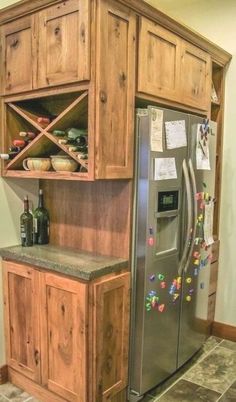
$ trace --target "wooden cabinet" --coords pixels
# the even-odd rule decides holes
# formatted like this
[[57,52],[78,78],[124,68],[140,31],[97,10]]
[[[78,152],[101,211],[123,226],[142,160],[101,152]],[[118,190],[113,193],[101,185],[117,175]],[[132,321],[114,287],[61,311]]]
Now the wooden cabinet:
[[3,25],[1,33],[2,41],[1,63],[2,75],[2,93],[5,94],[23,92],[39,88],[86,80],[90,79],[90,50],[89,46],[90,42],[89,23],[89,4],[88,0],[67,0],[47,8],[30,16],[24,17],[8,24]]
[[139,33],[138,64],[138,91],[158,97],[178,101],[180,94],[180,79],[181,42],[180,38],[171,32],[147,19],[142,17],[140,20]]
[[91,282],[84,282],[71,279],[50,272],[42,272],[36,268],[4,260],[3,265],[4,280],[5,322],[7,345],[7,359],[10,379],[19,386],[46,402],[95,402],[108,400],[116,397],[127,386],[129,321],[129,308],[130,294],[129,273],[111,274]]
[[34,16],[26,16],[8,24],[2,26],[0,31],[1,41],[1,51],[0,55],[1,71],[1,84],[2,92],[6,94],[10,93],[21,92],[32,90],[35,85],[36,65],[36,48]]
[[194,46],[187,42],[182,41],[181,68],[181,78],[182,98],[182,102],[187,105],[206,111],[210,110],[211,78],[211,60],[210,55],[195,46]]
[[21,373],[29,379],[39,382],[41,377],[40,341],[39,314],[39,273],[32,268],[12,263],[10,264],[4,264],[4,293],[5,319],[7,360],[7,364],[15,370]]
[[90,78],[89,41],[89,2],[86,0],[70,0],[52,6],[38,13],[38,39],[39,43],[38,50],[38,87],[43,87],[78,81],[88,80]]
[[141,98],[141,93],[147,94],[165,100],[172,101],[204,111],[208,111],[210,107],[211,79],[211,60],[210,55],[193,45],[185,41],[175,34],[144,17],[141,17],[139,29],[138,66],[138,85],[137,89]]
[[132,177],[133,163],[133,141],[134,119],[135,73],[136,24],[135,14],[128,8],[112,0],[105,0],[99,3],[98,16],[97,39],[97,46],[98,50],[96,68],[97,66],[97,109],[96,113],[97,125],[97,132],[99,132],[99,141],[97,144],[97,167],[96,176],[99,178],[127,178]]

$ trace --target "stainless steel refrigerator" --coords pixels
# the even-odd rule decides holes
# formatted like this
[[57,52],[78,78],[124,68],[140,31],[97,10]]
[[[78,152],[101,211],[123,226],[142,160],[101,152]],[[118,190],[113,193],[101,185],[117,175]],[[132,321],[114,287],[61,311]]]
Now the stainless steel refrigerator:
[[[132,265],[133,284],[129,397],[130,401],[138,401],[146,393],[171,375],[197,352],[206,338],[208,331],[207,312],[210,271],[210,247],[204,243],[204,225],[205,205],[213,201],[214,195],[216,149],[216,123],[209,122],[210,129],[202,117],[171,110],[150,107],[136,110],[136,168]],[[197,152],[208,158],[207,166],[197,166]],[[157,114],[159,121],[155,122]],[[205,152],[202,144],[206,145]]]

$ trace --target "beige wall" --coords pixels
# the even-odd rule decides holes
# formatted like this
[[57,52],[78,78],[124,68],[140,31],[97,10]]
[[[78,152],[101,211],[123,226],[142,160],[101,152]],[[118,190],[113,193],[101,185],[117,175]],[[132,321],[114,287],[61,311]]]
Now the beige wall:
[[232,54],[233,58],[228,69],[226,81],[225,126],[223,165],[222,190],[220,230],[221,249],[220,247],[220,268],[218,282],[216,313],[216,321],[236,326],[236,316],[235,312],[236,296],[236,255],[235,251],[236,245],[236,180],[233,175],[236,170],[236,115],[235,111],[236,97],[236,31],[235,27],[236,5],[235,0],[159,0],[147,0],[147,2],[194,29]]

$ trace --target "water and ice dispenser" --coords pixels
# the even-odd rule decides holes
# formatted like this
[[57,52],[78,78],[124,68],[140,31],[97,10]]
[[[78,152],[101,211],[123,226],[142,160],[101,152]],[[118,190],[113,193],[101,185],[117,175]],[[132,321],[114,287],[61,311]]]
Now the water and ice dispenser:
[[156,235],[156,244],[157,246],[156,251],[156,255],[163,254],[172,251],[177,250],[178,246],[177,241],[178,243],[179,207],[179,190],[175,190],[165,191],[158,191],[157,196],[157,201],[156,226],[157,230]]

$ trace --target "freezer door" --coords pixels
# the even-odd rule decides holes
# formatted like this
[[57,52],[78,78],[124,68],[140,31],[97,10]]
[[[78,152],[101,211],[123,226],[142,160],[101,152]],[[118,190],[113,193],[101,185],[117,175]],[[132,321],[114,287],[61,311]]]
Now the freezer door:
[[211,126],[212,130],[208,136],[210,163],[210,170],[196,170],[196,139],[198,124],[203,124],[203,119],[196,116],[190,116],[189,123],[189,173],[192,185],[193,209],[193,218],[195,222],[193,237],[192,241],[197,238],[190,248],[189,262],[183,271],[182,288],[181,313],[179,337],[178,362],[178,368],[182,365],[195,353],[199,350],[210,331],[209,324],[207,318],[208,300],[210,273],[210,263],[209,256],[211,252],[210,247],[206,250],[200,246],[200,239],[204,237],[203,232],[203,226],[201,223],[201,216],[203,220],[204,210],[203,203],[196,199],[196,193],[201,192],[207,192],[214,197],[215,171],[216,145],[216,125],[212,123]]
[[[177,356],[180,306],[180,279],[178,273],[179,265],[183,250],[183,245],[181,241],[183,234],[182,222],[185,209],[183,205],[185,197],[185,185],[183,170],[184,162],[187,158],[187,146],[174,149],[166,149],[163,125],[163,142],[164,148],[163,152],[150,151],[150,122],[152,110],[139,110],[139,115],[137,119],[137,138],[139,138],[139,145],[137,151],[137,171],[134,221],[132,269],[133,275],[133,293],[132,316],[130,375],[130,391],[136,395],[142,395],[172,374],[177,369]],[[156,158],[175,158],[177,179],[154,180],[154,166]],[[185,114],[168,110],[163,110],[163,122],[170,121],[184,121],[186,125],[189,117]],[[176,210],[163,211],[159,204],[164,203],[168,208],[176,196],[178,200]]]

